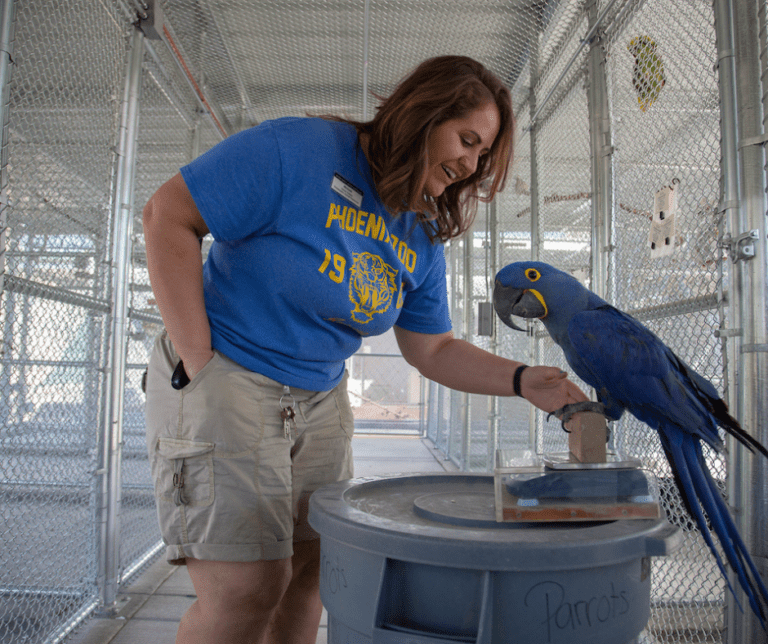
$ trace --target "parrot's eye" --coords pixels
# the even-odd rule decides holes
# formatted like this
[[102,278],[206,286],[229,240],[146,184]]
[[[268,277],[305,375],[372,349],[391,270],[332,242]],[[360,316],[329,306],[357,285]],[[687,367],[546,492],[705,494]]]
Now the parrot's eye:
[[541,275],[536,269],[530,268],[525,271],[525,275],[529,280],[533,282],[537,281],[540,277]]

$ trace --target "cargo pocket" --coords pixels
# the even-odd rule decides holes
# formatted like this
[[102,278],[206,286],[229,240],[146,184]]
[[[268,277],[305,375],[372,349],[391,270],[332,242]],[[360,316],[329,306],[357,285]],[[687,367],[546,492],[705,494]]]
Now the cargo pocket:
[[159,484],[158,489],[160,498],[179,506],[208,506],[214,501],[213,443],[160,437],[156,448],[159,456]]

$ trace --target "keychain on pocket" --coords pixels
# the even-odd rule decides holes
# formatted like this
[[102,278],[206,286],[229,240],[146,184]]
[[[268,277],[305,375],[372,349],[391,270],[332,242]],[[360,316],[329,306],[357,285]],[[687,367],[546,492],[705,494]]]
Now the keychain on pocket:
[[[285,438],[290,439],[291,437],[291,424],[295,429],[295,401],[288,386],[284,386],[283,393],[279,402],[281,409],[281,414],[280,414],[283,424]],[[285,400],[287,396],[289,400]]]

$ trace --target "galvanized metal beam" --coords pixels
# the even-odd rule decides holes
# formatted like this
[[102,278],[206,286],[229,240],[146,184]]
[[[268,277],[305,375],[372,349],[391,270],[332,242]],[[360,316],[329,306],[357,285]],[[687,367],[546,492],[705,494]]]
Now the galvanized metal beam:
[[110,320],[109,348],[105,373],[105,396],[98,477],[98,565],[97,581],[101,612],[108,613],[115,609],[119,578],[119,550],[121,507],[121,473],[124,391],[129,318],[128,313],[129,283],[133,228],[134,190],[142,65],[144,49],[144,34],[138,29],[134,29],[130,42],[121,117],[112,230],[114,234],[111,269],[113,299]]
[[591,289],[600,296],[609,301],[613,300],[608,289],[613,230],[612,156],[611,129],[606,76],[606,55],[603,44],[602,33],[599,27],[602,16],[598,16],[598,1],[593,0],[587,8],[590,28],[588,36],[590,39],[588,86],[587,92],[589,120],[591,169],[591,212],[592,216],[591,253]]
[[[726,236],[734,240],[746,231],[759,230],[751,258],[733,257],[730,266],[729,328],[740,331],[725,336],[729,357],[727,369],[728,380],[736,385],[728,390],[728,402],[743,427],[760,440],[766,441],[766,415],[765,388],[768,365],[766,351],[750,350],[766,345],[766,242],[764,161],[762,147],[750,144],[762,133],[762,115],[757,23],[758,3],[754,0],[713,0],[717,45],[721,114],[722,184],[720,211],[725,214]],[[747,546],[765,573],[765,497],[764,465],[733,440],[729,439],[727,491],[737,524]],[[730,593],[726,593],[727,644],[746,642],[766,642],[765,634],[751,610],[740,610]],[[742,605],[747,606],[743,593],[732,575],[732,583]]]
[[[743,234],[749,235],[752,252],[733,269],[739,273],[738,290],[734,292],[741,310],[743,335],[739,338],[739,354],[733,357],[738,361],[739,376],[738,399],[739,421],[748,432],[765,444],[768,439],[768,402],[765,395],[768,382],[767,270],[766,235],[766,199],[764,107],[762,102],[765,92],[761,82],[760,49],[758,13],[765,10],[764,2],[753,0],[733,0],[734,39],[737,103],[738,166],[740,190],[740,228],[730,231],[733,238]],[[766,509],[768,501],[768,485],[765,459],[735,445],[730,457],[738,460],[738,478],[729,477],[729,485],[738,510],[739,529],[764,579],[768,582],[768,543]],[[751,610],[737,613],[733,625],[734,642],[768,642],[768,636]]]
[[0,126],[2,133],[0,144],[0,292],[2,292],[5,272],[5,259],[8,201],[8,148],[9,126],[10,79],[11,75],[14,34],[15,4],[13,0],[1,0],[0,5]]

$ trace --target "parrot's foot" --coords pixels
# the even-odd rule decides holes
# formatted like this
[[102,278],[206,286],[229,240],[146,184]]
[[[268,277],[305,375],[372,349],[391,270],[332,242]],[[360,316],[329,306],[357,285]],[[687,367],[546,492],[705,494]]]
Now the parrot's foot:
[[567,433],[571,432],[564,426],[576,413],[585,412],[593,412],[605,416],[605,406],[601,403],[590,401],[585,401],[577,403],[569,404],[548,414],[546,419],[548,422],[553,415],[561,421],[562,429]]

